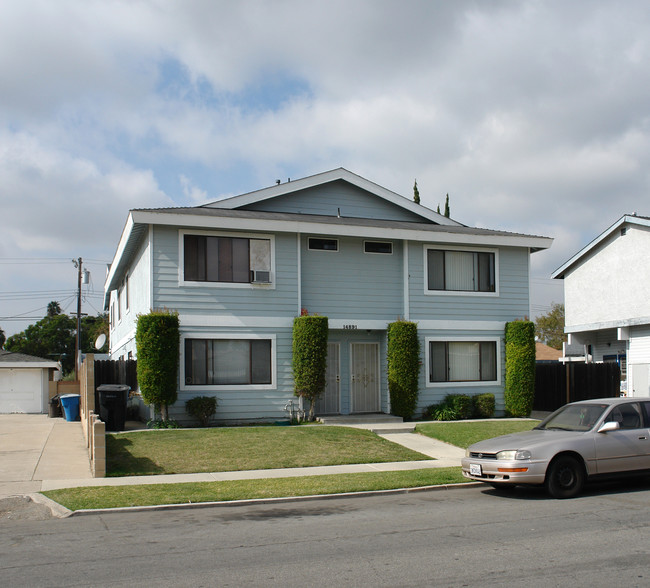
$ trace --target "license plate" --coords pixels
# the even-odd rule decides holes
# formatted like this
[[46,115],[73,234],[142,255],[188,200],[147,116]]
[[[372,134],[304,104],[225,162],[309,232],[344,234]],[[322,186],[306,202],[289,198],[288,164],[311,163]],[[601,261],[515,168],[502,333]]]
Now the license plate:
[[470,475],[477,476],[482,476],[482,469],[481,464],[470,464]]

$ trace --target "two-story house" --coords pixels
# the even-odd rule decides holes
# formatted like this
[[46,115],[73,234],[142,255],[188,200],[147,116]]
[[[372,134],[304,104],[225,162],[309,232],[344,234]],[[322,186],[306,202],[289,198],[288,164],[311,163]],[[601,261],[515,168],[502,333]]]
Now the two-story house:
[[495,393],[498,411],[503,409],[504,350],[503,337],[505,322],[529,316],[529,254],[551,246],[549,238],[467,227],[344,169],[339,169],[196,207],[131,210],[105,284],[105,301],[110,311],[112,359],[136,357],[135,328],[137,315],[158,307],[178,311],[181,329],[179,398],[169,415],[184,421],[184,401],[198,395],[216,395],[219,401],[217,417],[221,422],[283,418],[285,405],[293,398],[292,363],[292,319],[304,311],[329,317],[327,385],[316,411],[321,414],[390,413],[386,370],[387,324],[401,318],[417,322],[422,354],[419,411],[450,393]]
[[578,349],[585,361],[615,361],[619,363],[624,387],[631,396],[650,396],[650,305],[647,292],[650,285],[650,218],[633,215],[623,216],[566,262],[552,274],[552,278],[563,279],[565,303],[565,331],[568,335],[568,343],[565,347],[565,355],[574,355]]

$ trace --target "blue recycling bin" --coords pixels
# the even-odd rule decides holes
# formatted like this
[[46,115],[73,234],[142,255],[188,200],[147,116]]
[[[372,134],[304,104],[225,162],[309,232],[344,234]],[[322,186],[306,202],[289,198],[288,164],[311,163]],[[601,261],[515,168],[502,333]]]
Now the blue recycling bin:
[[60,396],[61,405],[63,409],[65,415],[66,421],[76,421],[79,417],[79,413],[80,395],[76,394],[68,394]]

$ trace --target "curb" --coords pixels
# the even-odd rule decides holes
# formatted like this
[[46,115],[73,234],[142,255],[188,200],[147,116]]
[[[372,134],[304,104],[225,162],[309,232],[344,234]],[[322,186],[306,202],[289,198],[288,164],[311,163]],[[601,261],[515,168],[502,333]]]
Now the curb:
[[396,494],[406,494],[418,492],[449,490],[484,486],[483,482],[467,482],[465,483],[380,490],[332,494],[268,498],[192,503],[124,507],[93,509],[82,509],[75,511],[71,511],[43,496],[45,500],[55,505],[67,513],[59,516],[65,518],[101,514],[112,514],[142,512],[222,507],[229,507],[249,505],[279,504],[302,501],[323,500],[342,498],[361,498],[369,496],[376,496]]
[[51,510],[52,515],[58,518],[66,518],[75,513],[60,504],[39,493],[32,493],[25,495],[29,497],[32,502],[44,505]]

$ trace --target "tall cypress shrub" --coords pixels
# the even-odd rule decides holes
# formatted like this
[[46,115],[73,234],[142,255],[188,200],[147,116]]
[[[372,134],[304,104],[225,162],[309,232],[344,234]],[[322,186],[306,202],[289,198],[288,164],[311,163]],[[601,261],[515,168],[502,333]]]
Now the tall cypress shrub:
[[138,316],[136,330],[137,366],[137,377],[140,390],[145,403],[159,406],[163,422],[168,420],[168,407],[176,402],[177,398],[180,335],[178,313],[165,310],[155,310],[147,314]]
[[504,394],[506,413],[516,417],[528,417],[533,407],[535,388],[535,326],[532,321],[518,320],[506,323],[505,334],[506,369]]
[[314,419],[315,402],[324,391],[327,361],[328,317],[303,315],[294,319],[293,326],[293,362],[294,394],[299,397],[310,400],[309,421]]
[[419,387],[420,357],[420,347],[417,329],[417,324],[409,321],[399,320],[388,325],[388,347],[387,352],[388,374],[388,382],[391,404],[391,410],[392,414],[406,418],[411,418],[415,411],[417,406]]

